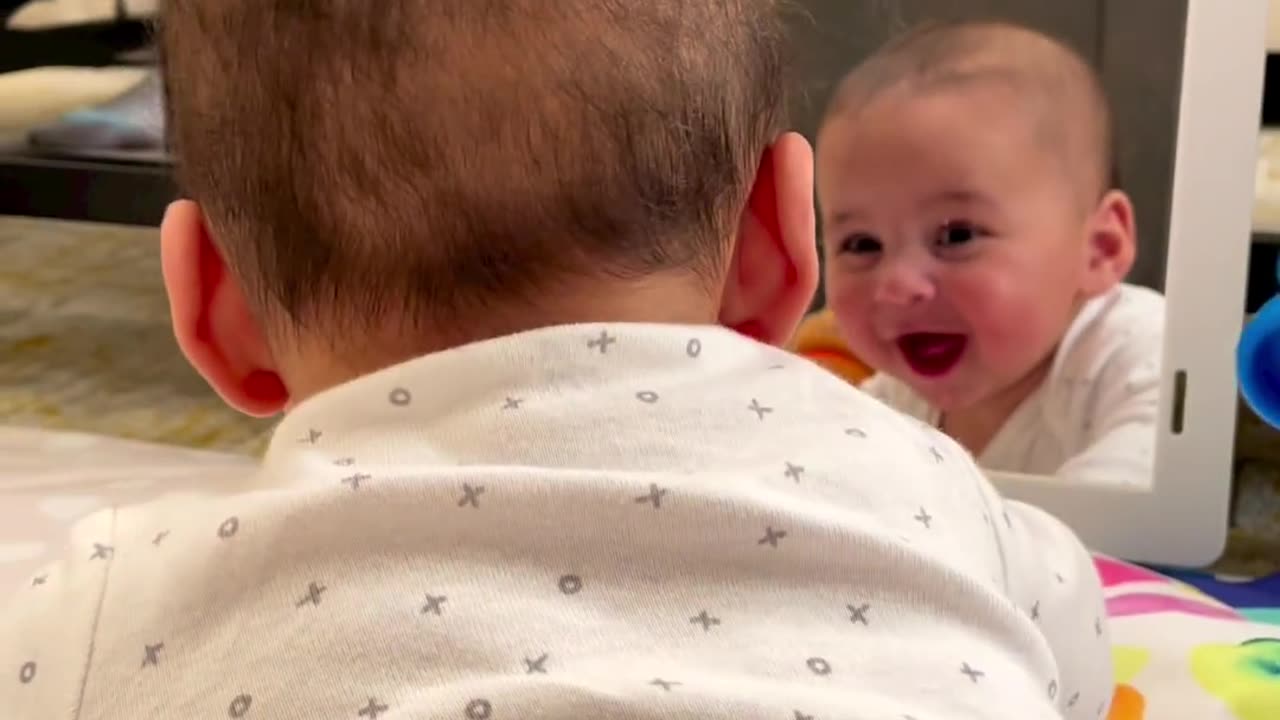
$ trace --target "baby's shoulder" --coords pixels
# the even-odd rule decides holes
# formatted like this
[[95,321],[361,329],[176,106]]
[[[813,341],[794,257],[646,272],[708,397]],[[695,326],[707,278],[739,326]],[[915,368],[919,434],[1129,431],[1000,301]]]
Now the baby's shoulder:
[[1088,330],[1085,336],[1105,341],[1106,346],[1124,346],[1163,338],[1166,320],[1166,300],[1162,294],[1149,288],[1126,284],[1122,284],[1106,296],[1098,299],[1099,309],[1090,320]]
[[1058,376],[1070,384],[1102,375],[1128,375],[1137,369],[1145,367],[1158,373],[1162,350],[1166,318],[1164,297],[1153,289],[1125,284],[1105,296],[1091,301],[1076,320],[1079,325],[1069,332],[1060,351],[1061,359]]
[[1109,304],[1109,311],[1103,316],[1107,320],[1118,323],[1130,323],[1145,327],[1151,327],[1159,331],[1163,330],[1166,307],[1166,299],[1161,293],[1153,289],[1142,286],[1121,283],[1110,297],[1114,299]]

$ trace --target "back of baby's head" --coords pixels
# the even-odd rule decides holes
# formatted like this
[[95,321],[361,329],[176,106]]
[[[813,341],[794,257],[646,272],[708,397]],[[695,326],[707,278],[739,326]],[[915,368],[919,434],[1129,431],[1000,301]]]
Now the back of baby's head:
[[1007,22],[928,23],[889,42],[844,78],[828,107],[827,119],[858,112],[881,96],[897,90],[910,95],[961,88],[988,82],[1000,83],[1014,92],[1017,101],[1002,107],[990,107],[991,112],[1031,112],[1045,146],[1056,149],[1076,166],[1088,185],[1091,203],[1104,191],[1118,186],[1113,147],[1112,113],[1102,82],[1093,66],[1069,45],[1034,30]]
[[297,325],[360,327],[394,314],[412,325],[467,324],[470,311],[530,302],[577,273],[632,277],[673,269],[702,275],[722,261],[763,150],[784,124],[783,36],[775,0],[170,0],[160,24],[170,128],[182,191],[201,204],[219,247],[255,302]]

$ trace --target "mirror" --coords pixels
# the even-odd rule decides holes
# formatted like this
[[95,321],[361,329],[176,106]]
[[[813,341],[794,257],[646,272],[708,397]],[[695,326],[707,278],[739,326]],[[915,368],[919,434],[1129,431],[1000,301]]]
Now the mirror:
[[[817,143],[819,211],[827,280],[822,297],[854,360],[879,370],[864,386],[920,421],[939,427],[968,446],[1007,496],[1039,505],[1067,521],[1096,551],[1137,561],[1184,566],[1207,565],[1221,554],[1227,533],[1237,399],[1234,353],[1243,322],[1265,50],[1268,0],[1091,0],[1066,4],[1054,0],[808,0],[792,28],[802,60],[795,112],[801,129]],[[999,316],[1033,318],[993,304],[1000,294],[976,288],[979,251],[950,260],[931,249],[916,266],[903,259],[922,234],[903,227],[942,227],[951,239],[953,221],[964,220],[959,243],[988,233],[995,242],[1023,242],[1023,238],[975,227],[962,203],[928,216],[927,204],[898,200],[929,189],[945,195],[982,195],[964,183],[981,184],[986,161],[965,142],[961,120],[925,139],[908,137],[913,122],[873,124],[874,109],[824,124],[824,111],[842,76],[888,41],[926,21],[1010,20],[1059,39],[1094,66],[1111,108],[1118,187],[1130,198],[1136,219],[1137,257],[1121,284],[1074,301],[1040,357],[1022,370],[1011,359],[1021,353],[1017,333],[1035,334],[1032,322],[998,324]],[[927,161],[893,153],[894,147],[918,148],[942,136],[952,138]],[[1054,282],[1043,282],[1020,295],[1023,305],[1054,302]],[[935,183],[905,169],[971,166],[979,179],[958,170]],[[977,111],[995,125],[1009,106],[989,101]],[[984,287],[1025,281],[991,272]],[[863,138],[862,144],[841,141],[840,132]],[[994,150],[989,164],[1004,162]]]

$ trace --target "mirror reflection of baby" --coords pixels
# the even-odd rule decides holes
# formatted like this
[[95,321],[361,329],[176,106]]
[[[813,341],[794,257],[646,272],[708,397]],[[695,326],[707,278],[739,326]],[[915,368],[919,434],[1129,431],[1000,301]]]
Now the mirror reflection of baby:
[[974,23],[925,27],[889,44],[846,76],[829,107],[818,139],[817,181],[826,241],[826,295],[852,352],[880,372],[863,386],[872,396],[953,436],[989,470],[1041,474],[1113,484],[1146,484],[1152,475],[1165,301],[1157,292],[1122,283],[1135,259],[1134,213],[1129,198],[1114,184],[1110,111],[1099,77],[1077,53],[1046,35],[1006,24]]

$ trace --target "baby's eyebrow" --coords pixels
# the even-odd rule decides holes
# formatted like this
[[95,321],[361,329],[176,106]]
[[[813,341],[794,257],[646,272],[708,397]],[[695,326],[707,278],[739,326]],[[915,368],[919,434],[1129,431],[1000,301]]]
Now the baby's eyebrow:
[[[920,207],[933,207],[943,205],[964,205],[990,207],[996,206],[994,199],[988,194],[972,189],[949,189],[927,195]],[[862,209],[841,208],[830,215],[827,224],[842,224],[866,221],[868,214]]]
[[966,204],[989,205],[994,204],[993,200],[987,195],[978,191],[967,189],[958,189],[954,190],[948,190],[933,194],[927,197],[925,203],[927,205],[956,204]]
[[831,217],[829,223],[832,224],[842,224],[855,221],[863,220],[866,216],[864,212],[857,210],[841,210],[834,213]]

